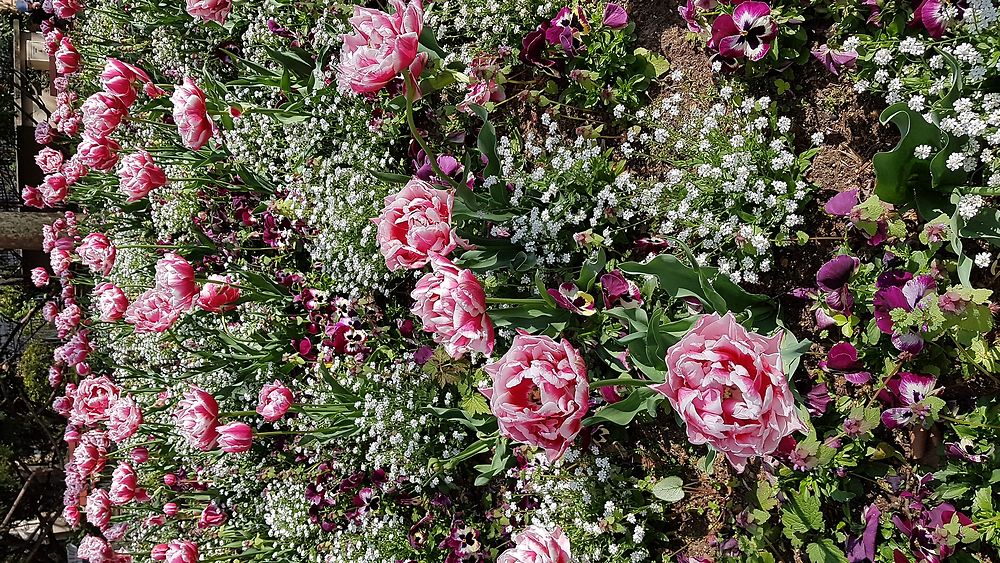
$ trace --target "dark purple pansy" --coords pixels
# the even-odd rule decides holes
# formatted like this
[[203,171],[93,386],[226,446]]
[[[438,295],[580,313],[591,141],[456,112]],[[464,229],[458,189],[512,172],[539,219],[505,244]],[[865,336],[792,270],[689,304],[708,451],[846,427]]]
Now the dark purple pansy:
[[813,387],[809,392],[806,397],[809,413],[815,416],[821,416],[825,413],[828,406],[832,399],[827,386],[824,382]]
[[579,35],[580,31],[588,27],[587,21],[580,7],[573,9],[565,6],[550,22],[549,26],[545,31],[545,40],[552,45],[560,45],[567,54],[575,56],[581,45]]
[[817,284],[820,289],[829,292],[834,292],[839,290],[846,285],[860,264],[860,259],[847,255],[839,255],[822,265],[817,273],[816,278]]
[[961,13],[961,6],[957,5],[952,8],[952,3],[947,0],[921,0],[915,11],[912,19],[909,23],[909,27],[915,27],[921,25],[927,30],[929,35],[935,39],[940,39],[943,35],[952,20],[951,11],[954,10],[958,13]]
[[[926,275],[911,277],[900,285],[897,285],[902,276],[885,277],[884,273],[879,279],[877,285],[882,286],[873,297],[873,305],[876,324],[883,333],[892,335],[892,342],[898,350],[915,354],[922,350],[924,342],[920,334],[911,329],[904,331],[896,331],[891,315],[893,310],[900,309],[909,312],[927,305],[925,298],[933,298],[933,293],[936,288],[936,282],[932,276]],[[894,285],[885,285],[890,282]]]
[[976,463],[981,463],[985,461],[989,452],[980,452],[970,440],[963,439],[959,442],[951,442],[945,443],[945,453],[949,458]]
[[771,42],[777,35],[778,27],[771,16],[771,8],[767,3],[755,1],[747,1],[739,4],[730,15],[724,13],[717,17],[712,26],[712,36],[708,47],[716,48],[721,55],[734,59],[746,57],[753,61],[761,60],[770,50]]
[[865,523],[865,528],[860,537],[856,538],[848,538],[847,543],[847,555],[849,563],[859,563],[865,561],[875,561],[875,545],[878,534],[879,522],[881,512],[873,502],[864,511],[862,516]]
[[856,347],[849,342],[840,342],[831,347],[828,353],[828,357],[825,366],[832,370],[845,371],[858,370],[861,366],[858,360],[858,353]]
[[611,308],[616,306],[620,306],[624,308],[636,308],[642,304],[642,299],[638,286],[630,280],[626,279],[620,271],[616,270],[601,276],[600,282],[605,308]]
[[624,8],[618,4],[613,2],[607,4],[604,10],[602,21],[604,25],[613,29],[618,29],[626,27],[628,24],[628,15]]
[[544,67],[550,67],[555,65],[555,61],[543,57],[546,44],[546,32],[550,26],[549,22],[545,21],[535,30],[526,34],[522,41],[522,48],[519,57],[523,62]]

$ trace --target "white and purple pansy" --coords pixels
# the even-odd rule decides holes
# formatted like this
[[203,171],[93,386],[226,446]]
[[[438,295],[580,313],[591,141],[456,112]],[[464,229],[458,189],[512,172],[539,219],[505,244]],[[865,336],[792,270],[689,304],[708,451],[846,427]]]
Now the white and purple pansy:
[[778,27],[771,16],[771,7],[765,2],[747,1],[738,4],[731,15],[722,13],[712,24],[712,36],[708,46],[716,48],[722,56],[733,58],[748,58],[753,61],[761,60],[770,50],[771,42],[777,35]]
[[926,400],[936,394],[937,390],[935,388],[936,381],[935,377],[905,372],[900,374],[899,378],[890,382],[887,386],[895,401],[898,406],[887,409],[883,412],[881,417],[883,424],[890,429],[920,424],[931,414],[931,407]]
[[961,10],[958,5],[954,5],[947,0],[922,0],[916,8],[912,19],[909,24],[912,28],[921,24],[931,37],[937,39],[941,38],[948,27],[960,14]]

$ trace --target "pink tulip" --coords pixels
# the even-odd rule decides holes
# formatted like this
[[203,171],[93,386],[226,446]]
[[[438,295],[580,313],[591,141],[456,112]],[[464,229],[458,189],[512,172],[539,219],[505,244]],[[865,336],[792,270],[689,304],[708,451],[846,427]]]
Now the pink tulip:
[[194,300],[198,295],[199,291],[196,281],[193,268],[187,260],[175,253],[169,252],[155,264],[156,287],[170,295],[171,304],[176,309],[185,311],[191,308]]
[[241,422],[231,422],[231,423],[217,427],[219,445],[221,450],[227,453],[241,453],[250,449],[253,437],[253,433],[250,426]]
[[73,505],[65,506],[62,514],[67,523],[72,528],[76,528],[80,526],[81,516],[78,507]]
[[163,511],[166,516],[171,517],[175,516],[179,511],[179,507],[177,503],[173,502],[166,502],[163,507]]
[[423,26],[423,10],[420,0],[411,0],[406,4],[401,0],[391,0],[390,4],[394,7],[394,13],[390,14],[374,9],[355,6],[353,16],[349,20],[354,32],[342,36],[343,41],[340,62],[337,68],[337,81],[341,89],[361,93],[378,92],[408,68],[414,80],[418,77],[427,59],[426,53],[418,53],[419,39]]
[[107,92],[97,92],[89,97],[84,103],[81,109],[84,128],[84,135],[94,139],[104,139],[113,133],[119,126],[122,120],[127,114],[127,108],[121,99]]
[[49,275],[47,271],[44,267],[36,267],[31,270],[31,279],[33,284],[37,287],[43,287],[49,284]]
[[123,505],[132,501],[135,497],[137,485],[137,475],[131,466],[122,460],[112,474],[109,496],[111,503],[115,505]]
[[163,290],[157,289],[150,289],[145,292],[129,305],[126,310],[124,318],[125,322],[133,325],[136,333],[161,333],[166,331],[178,320],[182,311],[174,307],[171,301],[171,294]]
[[83,262],[95,273],[105,276],[109,275],[114,265],[117,255],[117,251],[115,247],[104,233],[95,232],[88,235],[84,238],[77,250],[77,252]]
[[83,7],[82,3],[78,0],[51,0],[53,12],[55,16],[61,19],[69,19],[76,15]]
[[103,489],[95,489],[87,496],[86,513],[88,522],[100,529],[104,529],[109,525],[111,516],[111,503],[108,492]]
[[102,282],[96,286],[93,293],[95,307],[99,313],[99,320],[103,322],[113,322],[121,320],[124,316],[129,304],[126,296],[123,290],[119,287],[109,282]]
[[489,355],[494,348],[494,327],[486,311],[485,293],[479,281],[470,270],[460,270],[446,258],[433,254],[431,258],[432,271],[420,279],[411,294],[414,301],[412,312],[420,317],[424,330],[432,333],[435,341],[443,346],[450,356],[457,359],[470,350]]
[[35,157],[34,160],[44,174],[51,174],[60,172],[63,164],[64,158],[61,152],[45,146]]
[[232,0],[186,0],[186,10],[189,15],[207,21],[213,21],[221,25],[223,25],[232,7]]
[[22,189],[21,196],[26,206],[40,209],[46,207],[40,191],[36,187],[25,185]]
[[138,446],[140,447],[133,448],[130,453],[130,457],[135,464],[140,465],[146,463],[149,458],[149,453],[148,449],[142,446]]
[[773,453],[783,438],[806,428],[800,418],[784,372],[780,351],[781,333],[769,338],[745,330],[730,312],[722,317],[716,314],[702,316],[679,342],[668,349],[666,360],[668,371],[665,382],[651,387],[666,396],[674,409],[686,424],[688,439],[694,444],[708,443],[724,454],[737,471],[742,471],[748,459]]
[[116,443],[120,443],[134,435],[143,421],[142,411],[131,395],[127,395],[117,399],[108,411],[109,419],[107,423],[108,433],[109,438]]
[[80,438],[79,442],[74,450],[72,458],[75,465],[82,476],[87,477],[99,474],[103,469],[107,460],[107,453],[111,444],[104,432],[95,430],[84,433]]
[[513,440],[543,448],[549,461],[555,461],[562,456],[580,431],[588,408],[589,384],[584,360],[568,341],[557,342],[546,336],[534,336],[520,330],[507,353],[497,361],[488,364],[483,368],[492,378],[492,388],[481,390],[490,401],[490,409],[497,418],[501,434]]
[[294,401],[293,393],[277,379],[271,384],[265,384],[261,389],[259,393],[259,400],[256,412],[261,415],[264,420],[268,422],[274,422],[283,417]]
[[119,98],[125,106],[130,106],[136,99],[135,82],[139,81],[145,84],[152,83],[147,73],[138,67],[114,58],[108,58],[105,67],[100,76],[102,86],[106,92]]
[[179,409],[175,416],[178,430],[187,440],[190,445],[202,451],[208,451],[214,448],[219,438],[218,425],[219,406],[214,397],[197,386],[192,385],[190,390],[186,392],[179,404]]
[[108,411],[120,396],[121,389],[117,386],[106,376],[84,378],[78,385],[74,399],[73,412],[71,418],[72,423],[81,426],[93,426],[100,422],[108,421],[109,415]]
[[217,132],[217,127],[207,112],[206,97],[204,93],[190,77],[185,77],[183,85],[177,87],[171,98],[173,105],[173,117],[184,146],[192,150],[198,150],[205,146],[208,142]]
[[94,139],[84,134],[82,142],[78,145],[76,157],[79,163],[89,168],[103,172],[107,172],[113,170],[118,161],[119,157],[118,153],[121,149],[117,142],[109,138]]
[[228,276],[212,275],[202,288],[197,301],[198,306],[206,311],[218,313],[231,310],[235,308],[235,301],[239,299],[240,295],[240,289],[231,285],[232,281]]
[[166,174],[161,167],[157,166],[149,153],[141,149],[136,152],[125,156],[121,160],[118,172],[120,180],[119,185],[121,191],[128,196],[127,202],[131,203],[145,197],[153,190],[164,186],[167,182]]
[[56,70],[59,75],[66,75],[75,73],[80,69],[81,57],[75,48],[69,37],[63,37],[60,42],[60,45],[54,56],[56,64]]
[[168,548],[168,544],[162,543],[158,544],[152,548],[150,556],[153,560],[158,561],[166,561],[166,555]]
[[431,184],[412,178],[399,193],[386,197],[381,215],[372,221],[377,225],[376,239],[389,270],[394,271],[401,268],[418,269],[426,265],[432,252],[446,257],[460,242],[450,226],[454,196],[451,192],[434,188]]
[[559,526],[555,526],[551,532],[544,527],[537,525],[531,525],[513,537],[516,546],[504,552],[497,558],[497,563],[569,563],[573,561],[569,539]]
[[165,561],[168,563],[197,563],[199,560],[199,553],[198,546],[192,542],[184,540],[175,540],[168,543],[165,555]]
[[201,529],[220,526],[226,521],[226,515],[218,506],[215,502],[211,502],[205,506],[199,518],[198,525]]
[[110,545],[104,539],[94,536],[88,535],[81,540],[77,550],[77,556],[81,559],[94,563],[110,563],[114,561],[114,553]]
[[47,207],[53,207],[61,203],[65,200],[69,193],[68,184],[64,175],[60,173],[54,173],[45,177],[44,181],[38,188],[43,204]]

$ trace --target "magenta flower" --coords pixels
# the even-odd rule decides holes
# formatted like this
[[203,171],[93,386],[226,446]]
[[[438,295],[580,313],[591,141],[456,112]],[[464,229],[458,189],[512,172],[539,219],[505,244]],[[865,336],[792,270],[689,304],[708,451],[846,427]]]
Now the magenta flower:
[[615,270],[601,276],[600,281],[605,308],[611,308],[616,306],[620,306],[624,308],[635,308],[640,306],[643,302],[639,288],[634,282],[625,278],[619,270]]
[[[858,57],[858,53],[854,50],[846,51],[831,49],[826,43],[813,50],[810,53],[817,59],[833,74],[838,75],[840,68],[844,67],[853,68]],[[858,190],[850,190],[856,193]]]
[[628,16],[624,8],[618,4],[613,2],[606,5],[603,15],[603,24],[613,29],[618,29],[626,27],[628,24]]
[[561,283],[558,289],[547,289],[548,293],[555,301],[558,306],[562,308],[583,316],[588,316],[593,315],[596,311],[594,299],[591,295],[581,290],[572,282]]
[[921,25],[927,30],[929,35],[936,39],[941,38],[953,19],[952,14],[958,14],[960,9],[957,5],[953,7],[948,0],[921,0],[920,4],[916,8],[912,19],[909,23],[909,27],[915,27]]
[[698,10],[694,0],[687,0],[686,4],[680,6],[678,9],[679,14],[686,22],[688,30],[694,33],[700,33],[703,29],[697,21]]
[[734,10],[732,15],[723,14],[716,18],[712,27],[712,37],[708,46],[717,48],[721,56],[733,58],[748,58],[753,61],[759,61],[769,52],[772,40],[776,37],[778,28],[771,16],[770,6],[763,2],[747,1],[739,4]]
[[907,272],[888,272],[877,279],[878,290],[872,299],[877,327],[884,333],[892,335],[892,343],[900,351],[916,354],[923,350],[924,341],[922,336],[911,328],[904,332],[896,330],[891,315],[893,310],[900,309],[909,312],[917,308],[925,308],[936,296],[936,283],[933,277],[929,275],[913,276]]
[[427,53],[418,53],[419,37],[423,28],[423,8],[420,0],[411,0],[405,4],[402,0],[392,0],[393,15],[374,9],[356,6],[352,17],[348,20],[352,27],[352,33],[341,36],[344,44],[337,70],[337,83],[342,90],[349,90],[359,94],[378,92],[408,68],[414,80],[418,77],[427,60]]
[[849,537],[847,541],[847,551],[848,561],[852,563],[859,563],[863,561],[875,561],[875,546],[878,534],[879,522],[881,512],[873,502],[863,511],[863,518],[865,522],[865,527],[861,536],[857,538]]

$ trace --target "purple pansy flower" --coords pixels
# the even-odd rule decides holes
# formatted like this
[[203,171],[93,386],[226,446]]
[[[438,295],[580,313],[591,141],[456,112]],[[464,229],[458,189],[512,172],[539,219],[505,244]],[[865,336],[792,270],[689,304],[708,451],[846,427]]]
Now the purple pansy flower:
[[887,409],[882,414],[881,418],[886,427],[893,429],[921,422],[930,414],[930,407],[923,401],[937,392],[935,388],[936,378],[929,376],[905,372],[900,374],[899,378],[890,382],[889,386],[896,404],[900,406]]
[[687,0],[686,4],[679,6],[678,11],[680,15],[686,22],[688,30],[694,33],[700,33],[703,29],[696,20],[698,11],[694,1],[692,0]]
[[814,416],[822,416],[826,411],[829,404],[832,400],[828,387],[825,383],[820,383],[812,388],[806,396],[808,411]]
[[626,27],[628,24],[628,16],[624,8],[618,4],[613,2],[607,4],[604,10],[602,24],[613,29],[618,29]]
[[853,210],[859,203],[859,189],[852,189],[837,194],[830,199],[826,204],[824,208],[827,213],[835,216],[846,217],[850,215]]
[[[961,538],[953,537],[953,532],[944,527],[956,521],[963,527],[971,526],[973,522],[967,516],[956,510],[952,504],[944,503],[928,511],[922,504],[918,503],[913,509],[915,513],[908,515],[894,514],[892,521],[904,536],[909,537],[912,555],[918,562],[933,563],[940,563],[955,553],[955,546],[961,543]],[[898,550],[894,550],[894,561],[908,561],[907,557]],[[961,536],[962,530],[957,533]]]
[[853,309],[854,301],[848,283],[860,265],[860,259],[847,255],[840,255],[823,264],[817,272],[816,280],[818,288],[826,293],[825,302],[831,309],[850,315]]
[[747,1],[739,4],[734,10],[732,15],[724,14],[717,17],[712,26],[712,37],[708,46],[717,48],[722,56],[732,58],[746,57],[753,61],[759,61],[769,52],[772,40],[776,37],[778,28],[771,16],[771,9],[767,3],[755,1]]
[[584,316],[588,316],[593,315],[596,311],[594,299],[590,294],[582,291],[573,282],[567,282],[560,285],[558,289],[547,289],[548,293],[556,302],[560,307]]
[[[854,50],[844,51],[832,49],[825,43],[817,48],[812,50],[811,54],[816,58],[833,74],[838,75],[840,68],[844,67],[853,68],[858,57],[858,53]],[[858,190],[850,190],[856,193]]]
[[927,30],[929,35],[936,39],[941,38],[953,19],[962,12],[961,5],[953,5],[947,0],[921,0],[915,11],[909,26],[914,27],[921,25]]
[[637,285],[633,282],[625,278],[620,271],[614,270],[612,272],[602,275],[600,281],[605,308],[611,308],[615,306],[620,306],[624,308],[636,308],[642,304],[642,300],[640,291]]
[[580,31],[589,26],[581,8],[572,9],[565,6],[550,22],[550,26],[545,31],[545,40],[552,45],[561,45],[564,51],[571,56],[576,54],[581,44],[579,37]]
[[928,297],[933,298],[936,283],[933,277],[929,275],[912,276],[909,272],[890,271],[883,274],[877,279],[877,284],[880,288],[872,298],[877,327],[884,333],[892,335],[893,345],[900,351],[916,354],[922,350],[924,345],[923,337],[911,328],[903,332],[895,330],[891,314],[894,309],[902,309],[908,312],[927,306]]
[[878,535],[879,521],[881,512],[873,502],[863,511],[863,518],[865,522],[865,528],[860,538],[848,538],[847,543],[847,554],[849,563],[859,563],[865,561],[875,561],[875,543]]
[[821,363],[822,368],[834,371],[847,372],[843,375],[848,382],[858,385],[862,385],[871,380],[871,373],[863,370],[863,365],[858,360],[858,353],[856,347],[849,342],[840,342],[829,349],[827,360]]

